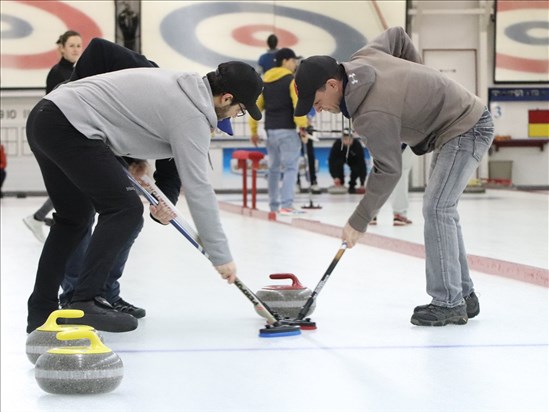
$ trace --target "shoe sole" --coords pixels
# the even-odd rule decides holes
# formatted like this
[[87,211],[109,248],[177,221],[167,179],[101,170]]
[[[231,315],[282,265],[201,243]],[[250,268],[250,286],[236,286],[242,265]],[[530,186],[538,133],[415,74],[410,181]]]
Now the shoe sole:
[[444,326],[450,324],[463,325],[468,322],[468,317],[458,316],[443,320],[431,321],[426,321],[414,318],[412,315],[411,323],[417,326]]
[[[467,311],[467,315],[468,319],[471,319],[479,315],[480,311],[480,307],[478,307],[476,311],[472,312]],[[418,312],[419,310],[423,309],[423,308],[428,305],[424,305],[414,308],[414,314]]]
[[144,318],[146,316],[146,312],[145,310],[127,311],[114,308],[119,312],[128,314],[138,319]]

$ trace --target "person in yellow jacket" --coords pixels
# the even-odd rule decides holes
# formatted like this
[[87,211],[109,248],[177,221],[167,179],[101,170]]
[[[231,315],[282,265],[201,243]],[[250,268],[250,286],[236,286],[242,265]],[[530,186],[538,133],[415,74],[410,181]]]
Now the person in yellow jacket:
[[[257,101],[257,105],[261,111],[265,111],[265,121],[264,126],[267,136],[266,145],[269,166],[268,177],[269,210],[285,215],[291,215],[305,213],[293,207],[294,195],[294,188],[297,177],[299,160],[302,140],[305,144],[309,136],[306,134],[307,116],[294,117],[294,110],[298,100],[295,88],[294,74],[296,70],[299,58],[292,49],[282,48],[276,54],[275,60],[276,66],[266,72],[263,79],[264,89]],[[258,122],[250,117],[249,123],[251,131],[251,141],[254,146],[259,144]],[[300,130],[296,134],[296,128]]]

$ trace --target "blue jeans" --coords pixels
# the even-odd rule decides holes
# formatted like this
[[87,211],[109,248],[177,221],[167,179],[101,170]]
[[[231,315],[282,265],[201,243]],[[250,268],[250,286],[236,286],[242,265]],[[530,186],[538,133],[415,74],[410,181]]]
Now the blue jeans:
[[486,110],[475,126],[463,134],[449,141],[434,152],[431,165],[429,179],[424,196],[423,213],[425,223],[424,230],[426,257],[426,274],[427,292],[432,298],[432,304],[447,307],[455,307],[464,303],[464,298],[475,289],[469,273],[466,253],[457,208],[459,199],[472,175],[491,145],[494,135],[494,129],[491,114]]
[[[271,211],[277,211],[281,208],[289,208],[293,207],[294,193],[294,189],[297,179],[299,156],[300,158],[301,142],[295,129],[276,129],[274,130],[267,130],[267,140],[266,145],[269,163],[268,180],[269,205]],[[282,184],[280,188],[280,181],[282,177]]]
[[[78,282],[79,277],[82,270],[84,258],[92,236],[92,226],[90,226],[88,232],[85,237],[78,246],[67,263],[64,277],[61,286],[63,290],[59,298],[60,302],[66,302],[70,300]],[[118,256],[110,272],[101,292],[101,296],[105,297],[111,304],[120,298],[120,284],[118,280],[121,277],[132,246],[143,226],[143,219],[140,223],[128,239],[126,244]]]

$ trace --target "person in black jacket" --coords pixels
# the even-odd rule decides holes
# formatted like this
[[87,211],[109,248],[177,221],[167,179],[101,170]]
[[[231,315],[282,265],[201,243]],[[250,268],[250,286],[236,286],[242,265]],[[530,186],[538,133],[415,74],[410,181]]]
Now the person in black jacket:
[[69,79],[73,71],[74,66],[81,55],[83,51],[83,44],[81,35],[78,32],[70,30],[62,34],[59,38],[56,43],[61,54],[61,58],[59,62],[50,69],[46,81],[46,94],[51,92],[56,87]]
[[[269,165],[268,182],[269,208],[273,212],[277,212],[283,215],[291,215],[305,213],[293,206],[295,185],[297,180],[298,164],[302,142],[307,144],[308,136],[306,131],[307,123],[307,116],[294,117],[293,113],[297,100],[294,77],[298,59],[294,51],[288,48],[282,48],[276,54],[276,66],[266,72],[263,79],[264,83],[264,89],[257,101],[258,108],[265,111],[265,121],[264,126],[267,136],[266,145]],[[251,134],[250,140],[256,147],[259,141],[258,130],[258,122],[250,117],[249,122]],[[299,135],[295,128],[299,128]]]
[[[51,68],[47,76],[46,83],[46,95],[54,89],[60,84],[67,81],[72,74],[74,65],[82,54],[83,48],[81,35],[77,32],[73,30],[68,30],[59,37],[56,43],[61,56],[59,62]],[[43,243],[46,237],[43,232],[44,226],[51,226],[53,220],[46,217],[54,208],[49,196],[41,207],[37,211],[23,219],[24,223],[39,241]]]
[[[347,164],[351,170],[348,191],[350,193],[365,194],[364,186],[366,181],[367,171],[363,147],[359,139],[355,139],[349,132],[343,134],[342,138],[336,140],[331,148],[328,161],[330,174],[334,181],[334,185],[328,189],[328,193],[345,193],[344,182],[344,165]],[[358,178],[360,184],[359,188],[356,188],[356,182]]]

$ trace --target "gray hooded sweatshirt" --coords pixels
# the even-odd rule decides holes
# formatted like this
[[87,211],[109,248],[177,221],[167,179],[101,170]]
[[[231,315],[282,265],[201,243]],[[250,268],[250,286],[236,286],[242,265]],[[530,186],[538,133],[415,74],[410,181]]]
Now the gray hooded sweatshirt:
[[208,154],[212,130],[216,127],[217,121],[211,89],[208,80],[195,73],[184,73],[161,69],[137,68],[103,74],[64,84],[49,94],[45,98],[55,103],[74,127],[89,139],[103,140],[116,155],[147,159],[173,158],[176,163],[189,209],[204,246],[213,264],[217,266],[232,261],[227,239],[221,225],[216,197],[208,178],[209,161]]
[[396,27],[388,30],[376,38],[369,44],[355,53],[349,62],[342,63],[349,79],[345,89],[344,99],[356,133],[364,138],[373,158],[374,166],[367,180],[366,193],[349,220],[349,224],[356,230],[364,232],[368,224],[388,198],[401,176],[402,166],[401,143],[409,144],[416,154],[423,154],[439,148],[445,143],[472,128],[478,121],[486,107],[478,98],[463,87],[438,71],[421,64],[421,58],[403,28]]

